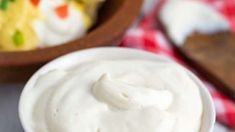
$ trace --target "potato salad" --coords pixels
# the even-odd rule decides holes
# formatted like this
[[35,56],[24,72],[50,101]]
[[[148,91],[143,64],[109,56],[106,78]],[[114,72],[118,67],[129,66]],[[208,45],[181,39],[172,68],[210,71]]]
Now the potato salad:
[[103,2],[103,0],[0,0],[0,51],[16,51],[29,50],[46,47],[58,45],[68,42],[80,37],[84,36],[88,30],[94,23],[96,19],[97,11],[99,7]]

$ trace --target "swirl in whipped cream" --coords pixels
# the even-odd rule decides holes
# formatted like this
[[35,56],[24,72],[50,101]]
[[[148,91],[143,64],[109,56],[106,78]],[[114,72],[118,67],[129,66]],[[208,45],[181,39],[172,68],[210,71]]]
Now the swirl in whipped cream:
[[21,101],[24,102],[22,107],[25,114],[25,120],[30,129],[28,132],[117,132],[200,132],[201,121],[203,110],[202,102],[198,87],[190,78],[184,69],[175,64],[163,62],[156,62],[140,60],[116,60],[112,61],[92,61],[81,64],[75,68],[66,71],[62,70],[54,70],[40,76],[37,80],[33,88],[25,91]]

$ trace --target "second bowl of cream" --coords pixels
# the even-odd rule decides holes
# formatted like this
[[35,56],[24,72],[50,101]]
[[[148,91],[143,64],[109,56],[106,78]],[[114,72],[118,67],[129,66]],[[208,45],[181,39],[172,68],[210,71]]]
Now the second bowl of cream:
[[116,48],[101,48],[82,51],[78,53],[74,53],[58,59],[45,66],[36,73],[30,80],[25,87],[21,96],[19,109],[21,121],[26,132],[116,132],[204,132],[204,130],[210,132],[214,121],[214,113],[210,97],[206,91],[202,94],[201,83],[190,73],[182,67],[166,59],[160,58],[152,54],[135,50]]

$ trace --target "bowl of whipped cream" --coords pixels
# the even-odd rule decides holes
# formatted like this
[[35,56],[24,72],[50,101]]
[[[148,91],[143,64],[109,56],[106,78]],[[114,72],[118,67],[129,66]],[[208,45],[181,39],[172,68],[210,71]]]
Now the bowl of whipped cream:
[[212,132],[213,127],[215,120],[215,112],[212,100],[206,88],[198,78],[190,71],[166,58],[151,53],[138,50],[123,48],[94,48],[71,53],[54,60],[44,66],[35,73],[26,84],[21,95],[19,105],[19,114],[21,122],[25,132],[99,132]]

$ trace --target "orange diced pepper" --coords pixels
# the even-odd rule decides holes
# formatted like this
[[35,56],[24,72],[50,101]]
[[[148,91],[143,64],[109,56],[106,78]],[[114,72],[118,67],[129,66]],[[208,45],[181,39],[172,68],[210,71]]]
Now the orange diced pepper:
[[40,0],[31,0],[31,2],[34,6],[38,6],[40,2]]
[[56,13],[58,16],[59,17],[62,19],[64,19],[68,17],[68,5],[66,4],[59,6],[55,9]]

